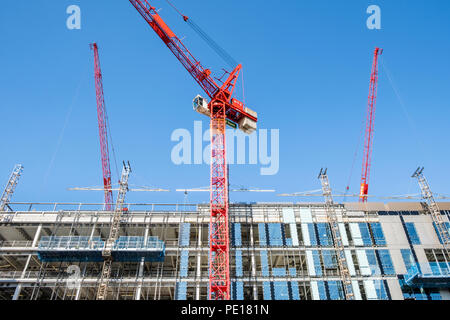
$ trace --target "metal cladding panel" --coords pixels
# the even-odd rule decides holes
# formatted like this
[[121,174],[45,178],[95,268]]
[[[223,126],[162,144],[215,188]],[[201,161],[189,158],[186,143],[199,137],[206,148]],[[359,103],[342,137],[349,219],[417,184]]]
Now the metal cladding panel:
[[388,211],[422,211],[423,207],[421,203],[419,202],[395,202],[386,204]]
[[404,298],[400,284],[398,280],[396,279],[388,279],[387,282],[389,290],[391,297],[392,300],[404,300]]
[[306,208],[300,208],[300,218],[302,223],[313,223],[312,215],[311,210],[312,209]]
[[450,202],[438,202],[437,204],[440,210],[450,210]]
[[284,208],[282,209],[283,215],[283,219],[284,223],[288,224],[293,223],[295,224],[296,223],[295,218],[295,216],[293,208]]
[[289,225],[290,231],[292,239],[292,245],[295,246],[299,246],[299,242],[297,230],[296,224],[292,224],[294,223],[290,224]]
[[352,286],[355,300],[362,300],[362,296],[361,295],[359,286],[358,281],[354,280],[352,282]]
[[360,270],[362,275],[366,275],[370,276],[372,274],[367,257],[366,252],[365,250],[356,250],[357,257]]
[[357,275],[356,274],[354,265],[351,252],[350,250],[344,250],[345,254],[345,256],[347,263],[350,275],[353,276]]
[[316,276],[314,261],[312,251],[310,250],[306,250],[307,265],[308,269],[308,274],[311,276]]
[[431,215],[422,215],[418,216],[403,216],[405,222],[414,222],[415,227],[418,235],[421,241],[421,244],[425,246],[439,246],[440,244],[439,239],[437,235],[433,226],[433,221]]
[[344,207],[349,211],[385,211],[387,206],[383,203],[368,202],[366,203],[353,202],[351,203],[344,203]]
[[377,300],[378,298],[374,283],[374,281],[372,280],[364,280],[364,286],[366,293],[367,300]]
[[380,216],[380,221],[388,247],[391,249],[404,248],[408,248],[409,244],[408,240],[399,216]]
[[311,287],[312,299],[315,300],[320,300],[320,297],[318,287],[317,281],[311,281]]
[[349,223],[350,230],[355,247],[356,246],[363,246],[364,244],[362,238],[362,237],[358,223]]
[[309,232],[308,225],[306,223],[302,223],[301,226],[303,238],[304,245],[307,246],[311,246],[311,244]]
[[344,223],[338,223],[339,231],[342,241],[342,242],[344,246],[348,246],[349,244],[346,229]]

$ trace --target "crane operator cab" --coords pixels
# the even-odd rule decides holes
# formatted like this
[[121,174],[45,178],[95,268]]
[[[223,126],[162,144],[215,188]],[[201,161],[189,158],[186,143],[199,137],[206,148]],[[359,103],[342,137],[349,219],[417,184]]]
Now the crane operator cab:
[[199,95],[198,95],[194,98],[193,102],[193,106],[194,110],[195,111],[206,116],[211,117],[211,114],[209,109],[207,100]]
[[[252,134],[257,128],[257,122],[245,116],[239,120],[237,124],[227,119],[227,125],[228,125],[235,129],[236,129],[238,125],[240,130],[247,134]],[[193,110],[208,117],[211,117],[211,113],[209,109],[208,102],[206,99],[199,95],[197,95],[193,101]],[[247,108],[240,102],[234,99],[233,98],[232,103],[235,110],[241,112],[243,111],[248,114],[257,119],[257,113],[251,109]]]

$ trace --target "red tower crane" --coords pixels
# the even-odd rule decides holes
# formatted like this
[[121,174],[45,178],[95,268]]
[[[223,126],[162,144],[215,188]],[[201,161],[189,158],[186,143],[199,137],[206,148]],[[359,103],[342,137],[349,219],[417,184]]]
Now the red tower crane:
[[101,161],[102,165],[105,200],[105,211],[111,211],[112,209],[113,197],[111,185],[111,174],[109,156],[108,140],[107,117],[106,113],[103,89],[102,76],[98,51],[98,47],[96,43],[90,44],[90,46],[94,53],[95,79],[97,109],[101,156]]
[[[243,66],[238,65],[232,72],[227,73],[229,77],[218,85],[211,76],[211,71],[203,66],[190,52],[158,14],[155,8],[151,6],[147,0],[129,0],[165,44],[210,98],[209,104],[202,96],[197,96],[194,100],[194,109],[198,112],[210,117],[211,140],[210,203],[210,224],[209,295],[209,300],[230,300],[229,237],[228,200],[228,181],[226,157],[226,142],[225,132],[227,124],[235,128],[239,125],[240,129],[249,134],[256,130],[257,114],[244,106],[242,102],[232,98],[238,76]],[[183,15],[184,21],[188,22],[189,18]]]
[[379,48],[375,48],[374,56],[371,74],[370,83],[370,88],[369,92],[366,125],[364,145],[363,159],[361,180],[360,191],[360,202],[367,202],[367,198],[368,193],[371,164],[374,129],[374,125],[376,104],[377,93],[378,79],[378,57],[382,54],[383,50]]

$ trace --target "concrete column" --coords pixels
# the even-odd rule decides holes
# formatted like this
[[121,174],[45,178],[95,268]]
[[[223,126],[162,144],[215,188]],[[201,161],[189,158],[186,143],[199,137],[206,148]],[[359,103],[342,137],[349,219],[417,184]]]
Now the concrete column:
[[200,283],[201,275],[201,261],[202,249],[201,251],[202,245],[202,224],[199,224],[198,230],[198,244],[197,246],[199,250],[197,254],[197,266],[196,275],[197,279],[196,286],[196,300],[200,300],[200,289],[201,281]]
[[[39,225],[35,234],[34,241],[33,239],[32,246],[33,248],[37,246],[37,243],[39,239],[42,229],[42,225]],[[29,254],[25,265],[22,273],[21,278],[22,279],[25,277],[26,273],[27,270],[32,257],[32,254]],[[18,300],[22,287],[22,286],[20,283],[16,288],[16,289],[13,296],[13,300]]]
[[[145,265],[145,259],[144,256],[141,260],[138,273],[138,277],[141,279],[143,277],[143,273]],[[139,300],[141,299],[142,283],[142,282],[138,285],[135,296],[135,300]],[[144,237],[144,246],[146,246],[148,241],[149,228],[150,224],[148,224],[145,230]]]

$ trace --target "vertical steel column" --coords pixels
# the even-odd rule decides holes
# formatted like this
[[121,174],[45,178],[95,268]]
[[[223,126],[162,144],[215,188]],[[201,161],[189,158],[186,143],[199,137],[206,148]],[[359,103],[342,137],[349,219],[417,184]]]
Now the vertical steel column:
[[[145,264],[145,260],[144,256],[141,260],[138,273],[138,277],[142,280],[141,283],[139,283],[135,296],[135,300],[140,300],[141,298],[142,283],[143,279],[143,275]],[[144,235],[144,247],[147,247],[148,240],[149,228],[150,224],[148,224],[145,230]]]
[[197,266],[196,275],[197,279],[196,284],[196,300],[200,300],[200,291],[202,274],[201,273],[201,267],[202,247],[202,224],[198,223],[198,238],[197,249],[198,249],[197,256]]

